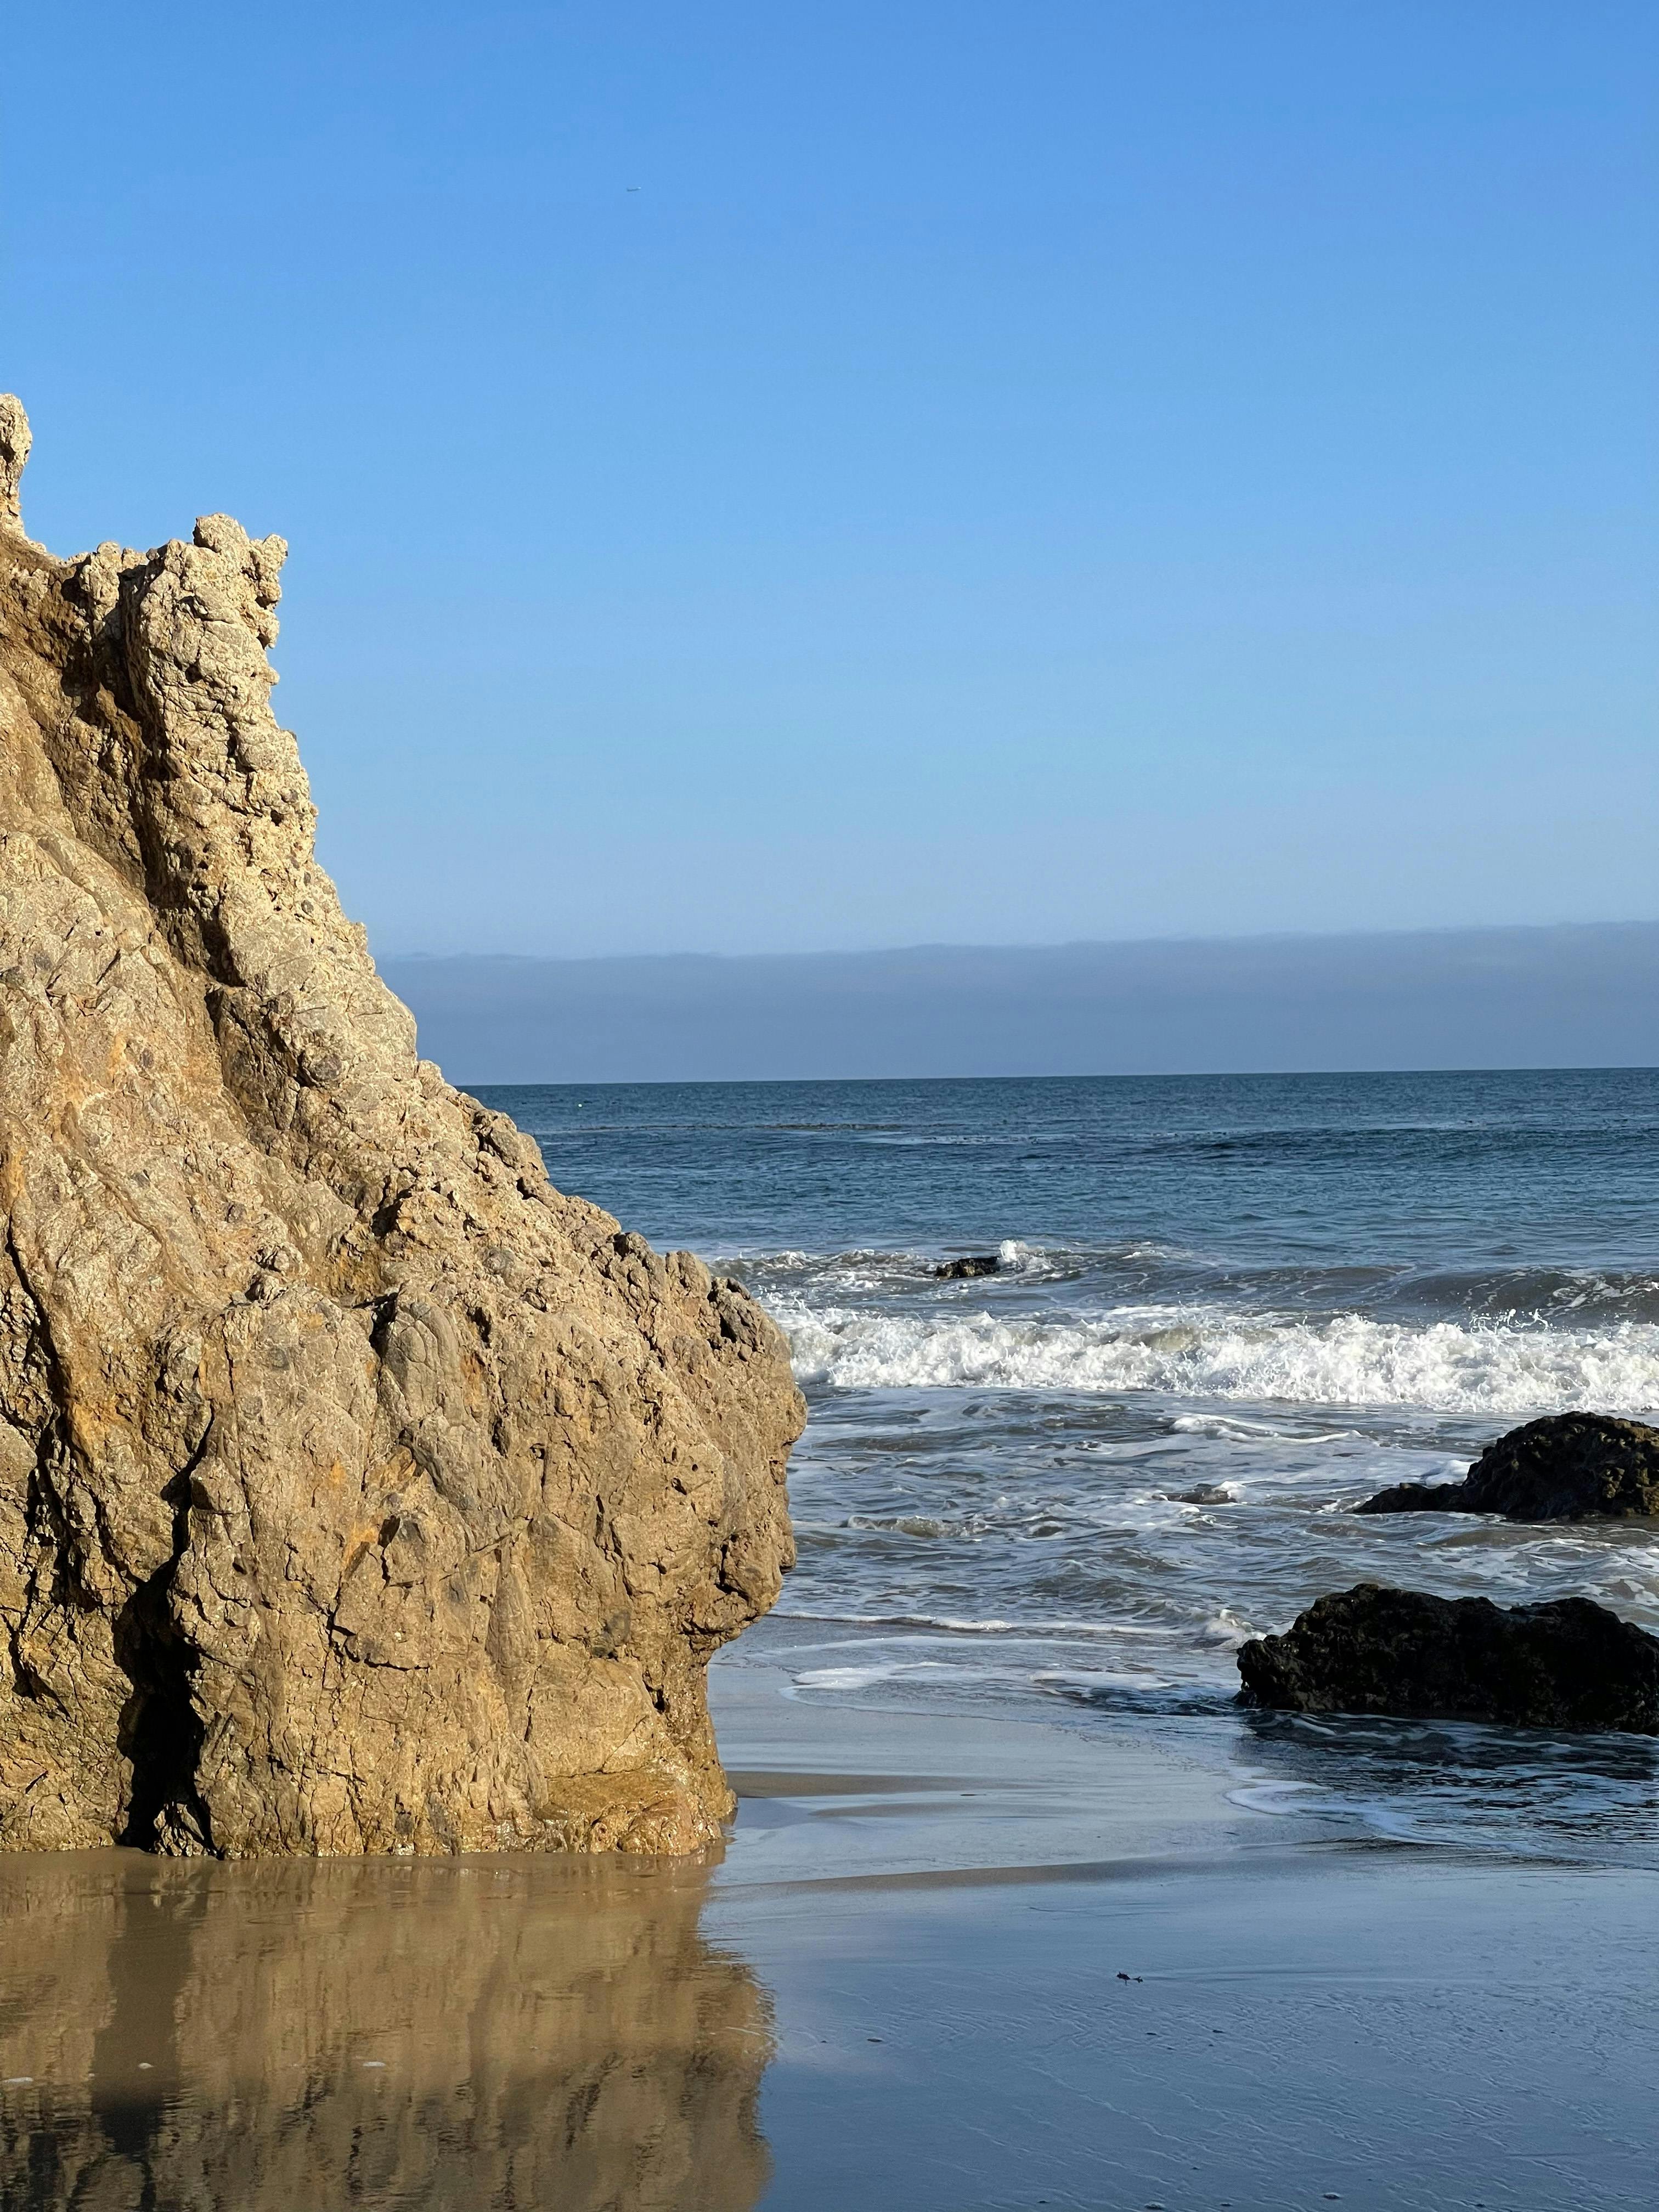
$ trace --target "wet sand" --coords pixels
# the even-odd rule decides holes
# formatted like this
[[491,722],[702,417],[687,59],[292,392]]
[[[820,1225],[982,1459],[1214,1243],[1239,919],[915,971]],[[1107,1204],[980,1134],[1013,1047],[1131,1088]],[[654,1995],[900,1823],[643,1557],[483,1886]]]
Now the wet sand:
[[127,1851],[0,1860],[0,2200],[7,2207],[251,2212],[501,2207],[510,2212],[746,2212],[750,2206],[951,2212],[1030,2208],[1477,2208],[1649,2207],[1653,2200],[1652,2075],[1659,2002],[1659,1876],[1347,1840],[1232,1803],[1226,1776],[1127,1742],[1109,1747],[1037,1724],[874,1714],[790,1698],[784,1676],[750,1660],[716,1670],[716,1717],[744,1802],[727,1850],[710,1864],[539,1859],[226,1866],[156,1863]]

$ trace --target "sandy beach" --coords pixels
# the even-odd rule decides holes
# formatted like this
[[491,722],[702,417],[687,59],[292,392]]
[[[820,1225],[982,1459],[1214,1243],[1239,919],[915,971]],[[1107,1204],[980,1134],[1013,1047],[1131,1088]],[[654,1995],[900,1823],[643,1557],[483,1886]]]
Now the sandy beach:
[[1651,2202],[1650,1990],[1659,1876],[1375,1841],[1252,1807],[1235,1777],[1123,1739],[1107,1746],[1032,1723],[854,1709],[795,1696],[764,1648],[777,1623],[714,1670],[715,1711],[741,1807],[726,1849],[704,1862],[552,1858],[172,1864],[129,1852],[21,1856],[0,1864],[6,1939],[0,1958],[0,2179],[8,2207],[177,2205],[258,2212],[295,2206],[689,2212],[865,2206],[909,2212],[1224,2208],[1634,2208]]
[[[727,1756],[766,1755],[763,1798],[747,1800],[703,1919],[709,1934],[740,1950],[774,1994],[778,2045],[761,2094],[777,2206],[1195,2208],[1410,2208],[1623,2206],[1650,2202],[1652,2160],[1647,2076],[1659,1877],[1370,1840],[1234,1802],[1236,1778],[1121,1741],[1107,1749],[1031,1724],[837,1711],[781,1695],[750,1655],[717,1679]],[[780,1773],[790,1728],[822,1767],[791,1796]]]

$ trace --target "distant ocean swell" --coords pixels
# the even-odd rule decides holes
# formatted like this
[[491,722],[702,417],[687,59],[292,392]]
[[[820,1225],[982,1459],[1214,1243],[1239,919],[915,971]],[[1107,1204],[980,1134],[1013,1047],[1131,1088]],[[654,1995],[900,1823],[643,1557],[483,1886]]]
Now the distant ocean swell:
[[1649,1321],[1659,1326],[1659,1277],[1652,1272],[1524,1266],[1481,1268],[1407,1267],[1354,1263],[1239,1266],[1149,1239],[1090,1249],[1005,1241],[994,1273],[967,1285],[939,1283],[939,1254],[875,1250],[813,1253],[796,1249],[722,1257],[715,1264],[738,1273],[776,1307],[868,1299],[934,1300],[960,1310],[964,1301],[996,1304],[1030,1291],[1051,1300],[1097,1307],[1224,1304],[1243,1312],[1293,1307],[1304,1314],[1352,1310],[1410,1318],[1583,1324],[1595,1319]]

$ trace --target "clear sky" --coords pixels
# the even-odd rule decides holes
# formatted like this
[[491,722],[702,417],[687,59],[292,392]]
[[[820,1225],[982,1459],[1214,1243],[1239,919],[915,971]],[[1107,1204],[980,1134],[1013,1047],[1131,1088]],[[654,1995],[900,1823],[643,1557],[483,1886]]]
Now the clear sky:
[[1650,917],[1659,915],[1654,264],[1659,237],[1659,11],[1650,0],[580,0],[580,5],[77,3],[11,22],[0,136],[5,255],[0,385],[21,393],[37,430],[25,518],[54,549],[158,541],[214,508],[291,539],[276,707],[298,731],[324,817],[322,854],[381,952],[736,951]]

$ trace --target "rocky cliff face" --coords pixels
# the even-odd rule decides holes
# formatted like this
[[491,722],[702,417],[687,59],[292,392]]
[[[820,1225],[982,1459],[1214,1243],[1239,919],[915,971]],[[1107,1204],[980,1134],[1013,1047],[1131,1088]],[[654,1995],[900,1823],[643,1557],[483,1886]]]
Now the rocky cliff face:
[[790,1558],[784,1461],[803,1419],[780,1333],[740,1290],[551,1188],[533,1141],[441,1080],[313,856],[314,813],[295,743],[269,708],[282,539],[255,540],[223,515],[198,521],[192,543],[54,560],[23,536],[17,487],[29,437],[21,406],[0,398],[0,1846],[32,1850],[126,1841],[220,1855],[538,1848],[686,1850],[710,1838],[730,1803],[706,1715],[708,1656],[772,1603]]

